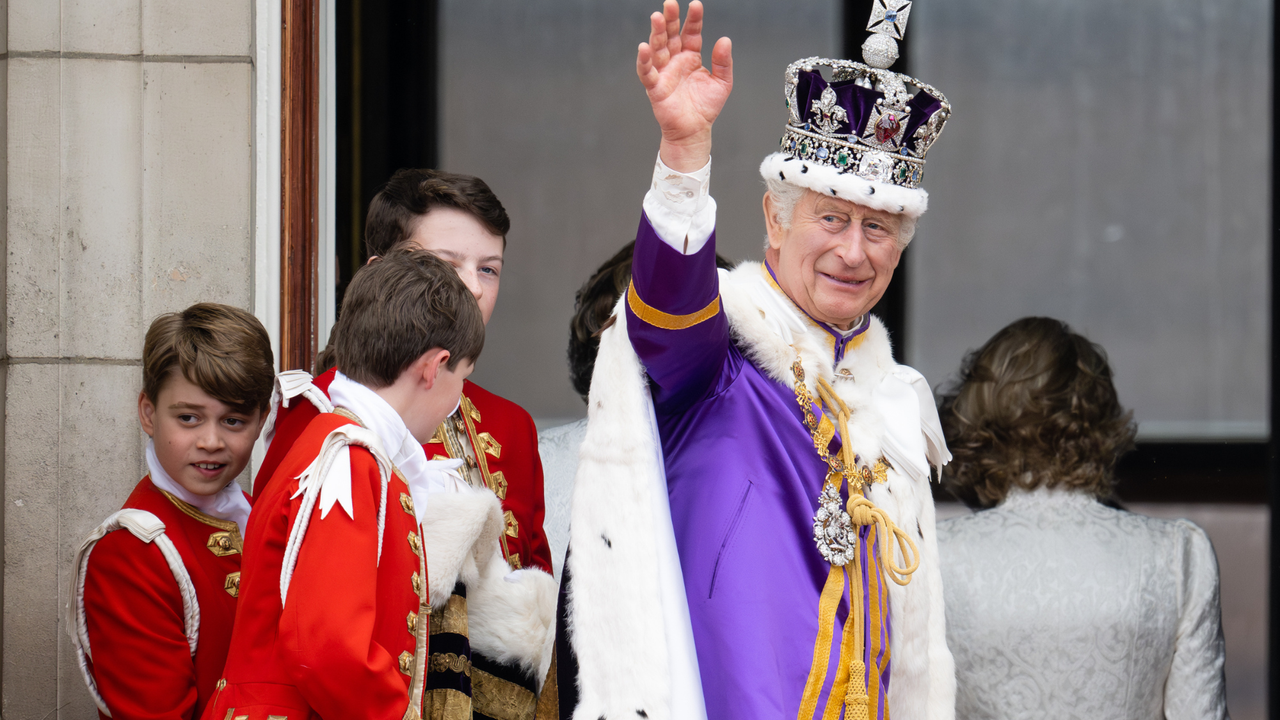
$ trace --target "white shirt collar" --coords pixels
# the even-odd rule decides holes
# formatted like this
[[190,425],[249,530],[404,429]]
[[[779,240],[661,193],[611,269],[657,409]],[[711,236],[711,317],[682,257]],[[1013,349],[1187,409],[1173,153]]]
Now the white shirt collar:
[[160,463],[156,454],[153,440],[149,440],[147,445],[146,460],[152,484],[196,508],[202,512],[217,519],[235,522],[239,529],[241,537],[244,538],[251,507],[244,493],[237,482],[231,481],[217,493],[205,496],[192,493],[173,480]]
[[413,436],[396,410],[379,395],[367,387],[350,379],[338,371],[329,388],[330,399],[336,407],[343,407],[358,417],[364,425],[378,435],[393,464],[399,469],[407,482],[419,522],[423,520],[428,502],[428,495],[443,484],[453,484],[456,474],[452,471],[462,464],[463,460],[427,460],[424,448]]

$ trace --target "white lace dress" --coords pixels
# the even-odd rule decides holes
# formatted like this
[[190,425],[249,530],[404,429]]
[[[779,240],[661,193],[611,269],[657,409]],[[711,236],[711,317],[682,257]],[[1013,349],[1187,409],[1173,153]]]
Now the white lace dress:
[[1112,509],[1079,492],[1039,490],[1032,492],[1015,491],[999,507],[937,524],[946,605],[947,637],[957,668],[956,718],[963,720],[979,718],[1226,719],[1223,640],[1220,617],[1218,571],[1214,551],[1204,531],[1189,521],[1156,519]]

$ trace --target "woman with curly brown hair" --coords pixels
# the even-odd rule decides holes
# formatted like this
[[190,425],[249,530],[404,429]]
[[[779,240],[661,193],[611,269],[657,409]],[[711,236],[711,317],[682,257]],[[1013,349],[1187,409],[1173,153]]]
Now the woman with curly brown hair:
[[1117,398],[1105,352],[1058,320],[1032,317],[1015,321],[965,358],[957,385],[942,400],[942,423],[954,461],[944,470],[943,485],[978,513],[938,524],[949,645],[956,660],[958,718],[1225,718],[1224,659],[1215,553],[1203,530],[1186,520],[1158,520],[1109,507],[1116,461],[1133,446],[1137,426]]

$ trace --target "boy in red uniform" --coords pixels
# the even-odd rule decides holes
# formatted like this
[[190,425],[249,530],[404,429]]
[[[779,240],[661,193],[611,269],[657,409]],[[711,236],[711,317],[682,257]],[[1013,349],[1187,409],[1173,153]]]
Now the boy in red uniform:
[[272,352],[267,332],[252,315],[236,307],[199,303],[182,312],[157,317],[146,335],[143,356],[143,390],[139,399],[139,419],[150,438],[146,454],[148,471],[119,511],[106,520],[82,545],[74,564],[68,625],[86,682],[103,718],[197,718],[210,698],[225,661],[237,604],[243,535],[250,508],[248,499],[235,481],[248,462],[265,417],[274,377]]
[[[318,414],[300,434],[257,499],[249,529],[239,614],[220,691],[203,713],[206,719],[331,718],[417,718],[422,716],[430,619],[422,521],[433,489],[454,482],[449,474],[458,462],[428,460],[421,445],[458,403],[463,383],[483,345],[483,322],[475,301],[449,265],[427,252],[395,252],[361,269],[347,290],[336,334],[337,373],[329,388],[334,411]],[[501,523],[497,499],[488,496],[488,526]]]
[[[380,256],[403,247],[429,250],[452,265],[476,299],[486,325],[496,306],[510,221],[500,201],[483,181],[473,176],[429,170],[407,169],[398,171],[371,201],[366,221],[365,244],[368,257]],[[464,386],[462,403],[426,442],[426,456],[464,460],[461,472],[472,486],[487,487],[501,500],[505,524],[497,542],[511,568],[534,567],[552,573],[551,553],[544,530],[543,470],[537,447],[537,430],[531,417],[522,407],[469,381]],[[282,403],[266,431],[271,444],[254,483],[257,495],[306,424],[328,405],[323,398],[335,374],[322,359],[313,386],[307,373],[286,373],[282,378]],[[293,398],[306,393],[312,402],[295,402]],[[321,357],[331,355],[328,347]]]

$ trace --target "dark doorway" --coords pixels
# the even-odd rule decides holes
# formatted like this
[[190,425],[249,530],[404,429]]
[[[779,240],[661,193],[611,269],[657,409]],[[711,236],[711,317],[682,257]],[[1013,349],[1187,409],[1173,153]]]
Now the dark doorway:
[[437,0],[338,0],[336,10],[336,176],[335,246],[338,257],[338,285],[336,297],[339,309],[346,284],[366,259],[363,247],[363,225],[369,200],[396,169],[407,167],[435,167],[438,160],[438,125],[437,96],[439,12]]

